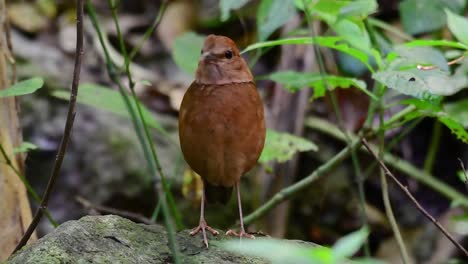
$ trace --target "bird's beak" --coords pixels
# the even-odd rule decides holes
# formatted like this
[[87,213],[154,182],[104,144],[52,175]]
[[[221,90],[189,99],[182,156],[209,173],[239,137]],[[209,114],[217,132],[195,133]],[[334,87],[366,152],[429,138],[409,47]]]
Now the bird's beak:
[[214,61],[216,58],[216,57],[213,53],[206,51],[208,52],[204,52],[201,57],[202,60],[206,62]]

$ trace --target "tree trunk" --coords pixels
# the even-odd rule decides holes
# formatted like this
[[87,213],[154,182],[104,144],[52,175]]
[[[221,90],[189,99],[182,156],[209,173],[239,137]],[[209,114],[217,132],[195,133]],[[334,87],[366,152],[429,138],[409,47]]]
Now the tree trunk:
[[[4,261],[12,252],[18,242],[21,238],[25,230],[31,221],[31,211],[26,190],[19,177],[12,168],[12,165],[18,172],[23,173],[23,159],[22,155],[13,155],[13,148],[21,143],[22,137],[17,113],[18,105],[15,97],[9,97],[5,98],[0,98],[0,145],[4,151],[0,152],[0,262]],[[0,90],[7,88],[10,84],[7,75],[7,59],[10,53],[6,40],[5,26],[6,14],[5,0],[0,0]],[[11,164],[6,163],[7,159],[5,154],[11,162]]]

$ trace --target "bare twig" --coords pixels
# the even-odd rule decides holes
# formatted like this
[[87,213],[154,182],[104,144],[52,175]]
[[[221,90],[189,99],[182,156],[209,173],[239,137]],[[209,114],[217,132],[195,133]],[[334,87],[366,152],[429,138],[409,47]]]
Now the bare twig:
[[49,181],[43,197],[40,206],[37,210],[31,223],[20,241],[13,252],[15,252],[22,248],[27,242],[36,228],[47,207],[50,195],[60,172],[61,167],[70,138],[76,112],[75,113],[76,100],[78,92],[78,88],[80,77],[81,65],[83,54],[83,18],[84,0],[77,0],[77,37],[76,42],[75,63],[70,97],[66,122],[63,135]]
[[[438,67],[434,65],[427,66],[419,65],[418,63],[417,68],[417,69],[422,70],[432,70],[438,68]],[[455,64],[459,62],[465,58],[465,57],[464,53],[463,55],[451,61],[447,62],[448,67],[449,66]]]
[[468,192],[468,176],[466,171],[464,165],[463,161],[459,158],[458,159],[460,163],[460,165],[462,169],[462,171],[465,177],[464,184],[465,182],[465,186]]
[[408,188],[401,183],[386,166],[384,163],[371,148],[365,138],[364,140],[363,138],[362,143],[366,148],[369,152],[378,162],[381,167],[385,172],[385,174],[389,176],[399,187],[415,205],[421,213],[431,221],[457,248],[463,252],[466,257],[468,257],[468,251],[459,243],[455,239],[441,224],[424,209],[414,197],[408,189]]
[[96,205],[92,203],[84,198],[80,196],[76,196],[75,199],[78,203],[82,205],[85,209],[93,209],[99,212],[110,214],[117,215],[139,222],[149,225],[154,224],[154,222],[140,214],[126,211],[113,208],[101,205]]

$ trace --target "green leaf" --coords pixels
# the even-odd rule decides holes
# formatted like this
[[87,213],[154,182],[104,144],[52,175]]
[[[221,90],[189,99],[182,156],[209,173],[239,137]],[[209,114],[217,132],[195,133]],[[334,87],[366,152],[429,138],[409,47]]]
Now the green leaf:
[[[88,83],[80,85],[77,100],[77,102],[119,115],[125,117],[130,118],[130,115],[126,107],[124,100],[119,92],[106,87],[95,84]],[[157,130],[163,134],[168,135],[167,131],[157,122],[153,115],[145,106],[140,103],[144,120],[147,125]],[[69,93],[62,90],[53,91],[51,95],[60,99],[69,100]],[[129,96],[130,103],[136,112],[136,103],[133,97]]]
[[337,241],[332,248],[335,260],[338,264],[342,259],[351,257],[359,250],[366,240],[367,236],[369,235],[369,231],[367,227],[364,227],[359,230],[351,233]]
[[370,38],[366,29],[362,21],[354,21],[347,19],[340,19],[335,23],[331,25],[333,29],[338,35],[342,37],[353,47],[366,52],[366,53],[370,51],[371,47],[371,43]]
[[347,44],[342,42],[344,38],[338,37],[313,37],[315,38],[307,37],[300,37],[298,38],[289,38],[270,41],[260,42],[250,45],[242,51],[242,53],[261,48],[282,45],[307,45],[314,44],[325,47],[331,48],[345,53],[357,59],[362,63],[373,73],[373,70],[369,63],[369,59],[368,55],[364,52],[357,49],[351,47]]
[[413,47],[401,46],[397,46],[393,49],[399,56],[403,60],[399,60],[399,67],[406,66],[417,66],[415,65],[431,66],[433,65],[438,67],[438,68],[448,72],[449,70],[445,57],[442,52],[432,47]]
[[415,40],[408,42],[404,43],[403,45],[407,47],[411,47],[428,46],[444,46],[468,50],[468,46],[461,43],[452,41],[444,40],[425,40],[421,39],[419,40]]
[[260,163],[266,163],[270,161],[274,160],[278,162],[284,162],[291,159],[297,152],[313,151],[317,151],[318,147],[312,142],[306,139],[286,133],[279,132],[272,130],[268,129],[266,135],[265,146],[259,160]]
[[352,16],[356,17],[360,17],[364,18],[373,13],[377,11],[378,5],[377,1],[375,0],[354,0],[356,1],[351,1],[345,6],[340,9],[339,13],[340,17],[348,17]]
[[0,98],[7,97],[15,96],[19,96],[33,93],[42,87],[44,83],[43,79],[38,77],[33,78],[18,82],[15,84],[3,90],[0,90]]
[[453,35],[458,39],[458,40],[466,45],[468,45],[468,19],[462,16],[456,14],[447,9],[445,9],[446,14],[447,16],[447,20],[448,26]]
[[429,71],[422,71],[414,68],[405,71],[395,70],[387,70],[378,72],[373,74],[373,78],[383,84],[404,94],[413,96],[420,99],[433,101],[440,99],[440,96],[446,96],[454,94],[464,87],[464,81],[457,78],[451,78],[446,72],[436,69]]
[[313,98],[317,98],[321,97],[325,95],[326,88],[325,81],[332,90],[336,88],[344,88],[355,87],[359,89],[374,99],[377,100],[375,96],[366,89],[366,84],[364,81],[353,78],[329,75],[322,76],[318,73],[304,73],[292,71],[287,71],[283,72],[278,72],[268,75],[267,78],[276,82],[283,84],[285,88],[293,92],[297,91],[305,87],[314,87],[314,94]]
[[238,9],[245,5],[249,0],[220,0],[219,4],[221,12],[221,21],[225,21],[229,18],[230,14],[230,11],[233,10]]
[[414,99],[405,100],[400,103],[414,105],[418,110],[420,114],[431,117],[436,118],[448,128],[450,129],[452,133],[456,135],[456,137],[465,143],[468,143],[468,133],[460,122],[442,110],[442,108],[438,105],[433,105],[427,102]]
[[243,254],[265,258],[273,263],[314,263],[331,264],[333,259],[332,252],[329,248],[320,246],[312,247],[290,241],[267,238],[259,238],[254,240],[244,240],[241,242],[234,240],[222,242],[222,247],[230,251]]
[[468,128],[468,99],[463,99],[458,101],[450,103],[446,103],[443,107],[446,113],[452,118],[458,122],[466,128]]
[[204,38],[203,36],[195,34],[194,32],[187,32],[176,38],[174,43],[173,54],[173,58],[176,64],[183,70],[189,74],[193,76],[197,67],[201,49],[202,49]]
[[286,23],[295,13],[294,0],[285,0],[281,1],[271,0],[262,0],[258,9],[257,14],[257,24],[259,35],[259,40],[262,41],[266,40],[274,31]]
[[446,20],[444,9],[447,8],[457,13],[462,13],[466,3],[466,0],[432,0],[428,1],[414,0],[405,0],[400,2],[399,8],[401,20],[405,31],[411,34],[417,34],[434,31],[440,29],[445,26]]
[[38,147],[32,143],[24,141],[24,142],[21,143],[21,145],[13,149],[13,151],[15,154],[18,153],[25,153],[31,151],[29,150],[33,150],[38,149]]

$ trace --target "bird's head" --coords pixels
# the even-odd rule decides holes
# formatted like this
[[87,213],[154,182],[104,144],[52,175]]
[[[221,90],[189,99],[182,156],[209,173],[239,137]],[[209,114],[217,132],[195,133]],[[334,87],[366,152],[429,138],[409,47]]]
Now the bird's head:
[[240,55],[239,50],[233,40],[225,36],[209,35],[205,40],[203,47],[201,51],[201,55],[196,72],[196,82],[203,84],[223,84],[249,82],[253,82],[253,77],[246,62]]

